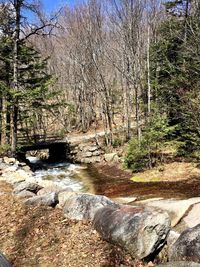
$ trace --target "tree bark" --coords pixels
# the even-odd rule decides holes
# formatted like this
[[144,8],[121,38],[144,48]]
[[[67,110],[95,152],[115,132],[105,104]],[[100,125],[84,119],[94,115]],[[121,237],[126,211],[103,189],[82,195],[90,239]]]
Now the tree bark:
[[17,130],[18,110],[18,98],[15,93],[17,93],[19,88],[18,79],[18,61],[19,47],[20,27],[20,16],[21,18],[20,12],[22,1],[18,0],[14,0],[15,16],[15,30],[13,38],[14,43],[13,56],[13,89],[14,93],[12,105],[11,118],[11,130],[10,134],[11,144],[11,152],[13,156],[16,154],[17,142]]
[[1,118],[1,144],[2,146],[6,144],[7,144],[7,103],[6,99],[5,94],[3,94],[2,99],[2,103]]

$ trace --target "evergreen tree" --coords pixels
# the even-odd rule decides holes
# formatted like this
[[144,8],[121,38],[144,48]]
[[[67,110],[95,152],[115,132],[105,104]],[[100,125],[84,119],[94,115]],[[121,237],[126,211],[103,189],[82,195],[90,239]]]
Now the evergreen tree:
[[[49,86],[52,82],[52,77],[47,74],[47,59],[42,60],[40,54],[32,48],[25,38],[19,39],[16,40],[16,28],[19,32],[19,25],[17,25],[16,16],[13,15],[21,8],[24,1],[20,1],[16,0],[14,3],[16,9],[14,13],[10,5],[2,5],[4,12],[6,9],[6,13],[2,14],[2,21],[5,22],[1,24],[0,49],[0,59],[1,65],[0,84],[2,104],[1,121],[2,121],[1,130],[1,139],[2,141],[5,134],[5,126],[9,131],[9,139],[11,146],[12,152],[15,153],[17,144],[17,134],[19,130],[28,136],[34,133],[38,130],[38,123],[36,118],[40,117],[41,121],[44,113],[44,109],[48,109],[53,106],[48,104],[48,100],[53,96],[49,91]],[[20,23],[21,15],[18,13],[18,23]],[[7,108],[5,111],[4,103],[7,102]],[[10,118],[7,120],[4,118]]]
[[[196,116],[199,112],[199,101],[198,101],[200,94],[200,83],[199,79],[200,71],[199,33],[200,27],[200,16],[192,2],[194,1],[170,1],[166,3],[166,10],[169,15],[166,21],[163,22],[160,28],[160,40],[156,45],[152,46],[152,71],[154,83],[154,99],[159,105],[162,112],[167,113],[169,122],[172,125],[176,125],[176,134],[181,142],[182,141],[184,145],[184,149],[192,151],[193,150],[197,148],[198,141],[200,137],[200,125]],[[191,144],[188,143],[190,134],[193,136]],[[194,144],[194,133],[195,135],[196,143],[196,148]]]

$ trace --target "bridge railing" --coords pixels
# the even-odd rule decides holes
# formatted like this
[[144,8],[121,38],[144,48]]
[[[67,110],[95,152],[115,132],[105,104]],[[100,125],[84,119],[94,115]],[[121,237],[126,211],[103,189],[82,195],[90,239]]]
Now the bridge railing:
[[53,142],[57,142],[63,140],[63,136],[53,135],[34,135],[32,136],[18,136],[17,140],[18,145],[26,145],[42,143]]

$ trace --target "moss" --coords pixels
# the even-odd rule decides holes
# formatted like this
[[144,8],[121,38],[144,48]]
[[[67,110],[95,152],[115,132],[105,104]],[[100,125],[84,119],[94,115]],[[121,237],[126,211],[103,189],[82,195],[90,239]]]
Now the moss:
[[151,177],[147,179],[148,178],[138,176],[134,176],[130,178],[131,181],[136,182],[156,182],[161,181],[161,178],[157,177]]

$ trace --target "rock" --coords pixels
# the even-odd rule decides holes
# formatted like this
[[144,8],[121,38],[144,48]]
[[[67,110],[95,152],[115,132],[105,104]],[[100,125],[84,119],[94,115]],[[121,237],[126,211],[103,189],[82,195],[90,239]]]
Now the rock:
[[95,157],[88,158],[80,159],[80,162],[88,164],[86,163],[93,163],[100,162],[101,161],[101,157],[99,156],[93,156]]
[[28,191],[35,193],[36,193],[41,189],[43,188],[39,185],[35,183],[26,182],[22,182],[20,183],[14,188],[13,193],[16,194],[20,193],[20,192],[25,190]]
[[200,263],[200,224],[198,224],[198,225],[192,228],[190,228],[181,233],[180,237],[177,240],[172,246],[169,252],[169,257],[170,261],[183,261],[181,260],[187,261],[191,261]]
[[30,167],[27,165],[25,166],[23,166],[22,169],[26,172],[32,172]]
[[58,193],[66,191],[71,192],[72,192],[74,191],[70,188],[64,188],[57,185],[52,186],[54,185],[47,187],[43,188],[37,192],[37,194],[38,196],[45,195],[45,194],[54,192]]
[[200,223],[200,203],[196,204],[194,204],[190,211],[188,213],[183,219],[183,221],[184,225],[188,228],[191,228],[195,226]]
[[28,166],[25,162],[19,162],[18,165],[19,167],[23,167]]
[[11,165],[14,165],[16,163],[16,159],[14,158],[4,157],[3,159],[4,163]]
[[167,238],[167,244],[169,248],[176,242],[180,235],[180,234],[172,230],[169,232],[169,234]]
[[118,205],[106,197],[105,196],[95,195],[84,193],[76,193],[69,195],[69,197],[65,199],[64,212],[64,216],[69,219],[82,220],[93,220],[95,213],[101,208],[108,205],[111,206],[118,207]]
[[110,206],[107,206],[97,211],[93,223],[94,227],[100,234],[104,239],[110,242],[118,245],[127,250],[133,258],[142,259],[150,256],[160,249],[164,244],[166,240],[168,234],[170,230],[170,221],[169,217],[167,213],[153,208],[148,208],[136,206],[122,206],[118,208]]
[[28,205],[42,205],[54,207],[58,204],[58,194],[54,192],[52,193],[50,193],[45,195],[39,196],[35,196],[24,201],[25,204]]
[[103,153],[99,150],[95,151],[91,154],[94,156],[99,156]]
[[149,206],[156,207],[163,210],[168,212],[169,216],[170,216],[171,222],[172,227],[176,226],[185,215],[186,213],[190,208],[193,205],[200,202],[200,197],[194,197],[196,198],[192,198],[184,200],[166,200],[150,201],[145,203],[146,206]]
[[58,208],[62,209],[64,207],[65,203],[72,195],[74,196],[78,194],[79,193],[71,192],[67,192],[66,191],[58,193],[58,202],[59,202],[57,206]]
[[16,194],[18,196],[16,197],[24,198],[28,198],[36,196],[33,192],[25,190],[22,191]]
[[86,151],[87,152],[82,152],[81,156],[84,158],[87,158],[92,156],[92,152]]
[[6,258],[1,252],[0,254],[0,267],[13,267],[11,265]]
[[200,267],[200,264],[192,262],[176,261],[178,262],[170,262],[157,265],[154,266],[156,267]]
[[[2,177],[8,182],[12,184],[13,184],[25,181],[26,180],[32,176],[32,174],[28,173],[21,169],[16,170],[12,170],[12,173],[10,169],[8,172],[6,168],[6,172],[3,173]],[[14,167],[16,166],[11,166]]]
[[119,157],[118,157],[117,153],[107,153],[109,154],[105,154],[104,157],[105,161],[108,162],[113,162],[111,161],[115,162],[118,162],[119,161]]
[[18,168],[15,164],[15,166],[10,166],[4,169],[4,173],[7,173],[16,172]]
[[137,197],[119,197],[115,198],[112,200],[120,204],[129,204],[136,201],[137,199]]
[[51,181],[52,180],[48,180],[42,179],[44,180],[39,180],[37,183],[42,187],[40,188],[54,187],[55,186],[55,182]]
[[94,145],[92,146],[88,146],[87,149],[88,151],[93,152],[101,149],[99,148],[101,147]]

